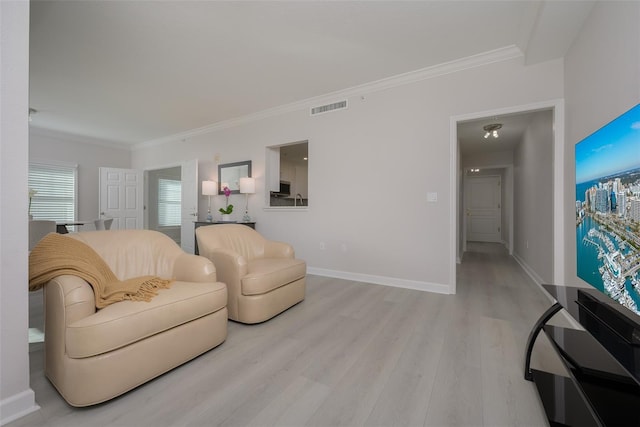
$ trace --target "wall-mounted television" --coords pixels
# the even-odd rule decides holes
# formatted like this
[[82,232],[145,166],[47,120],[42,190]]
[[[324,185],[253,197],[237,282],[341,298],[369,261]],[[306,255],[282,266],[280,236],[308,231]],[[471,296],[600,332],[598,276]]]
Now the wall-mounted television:
[[640,316],[640,103],[581,141],[575,147],[576,191],[576,202],[575,207],[576,223],[577,273],[580,278],[630,311]]

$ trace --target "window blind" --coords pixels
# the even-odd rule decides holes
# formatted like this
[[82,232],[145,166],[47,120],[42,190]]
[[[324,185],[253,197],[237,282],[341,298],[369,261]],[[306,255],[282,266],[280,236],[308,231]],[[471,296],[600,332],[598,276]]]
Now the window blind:
[[181,226],[181,181],[169,179],[160,178],[158,182],[158,226]]
[[77,178],[77,167],[37,163],[29,163],[29,172],[28,183],[31,196],[29,212],[35,219],[54,220],[60,222],[72,222],[76,220]]

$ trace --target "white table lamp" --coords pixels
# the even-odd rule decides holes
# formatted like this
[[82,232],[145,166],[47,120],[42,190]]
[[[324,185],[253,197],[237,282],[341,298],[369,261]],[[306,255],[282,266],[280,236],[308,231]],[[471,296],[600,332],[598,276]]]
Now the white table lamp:
[[212,222],[211,207],[211,196],[217,194],[217,181],[202,181],[202,194],[208,196],[209,199],[208,210],[206,221],[208,222]]
[[245,195],[246,200],[245,213],[243,217],[243,222],[250,222],[251,218],[248,213],[248,194],[255,194],[255,178],[249,177],[241,177],[239,183],[240,193]]

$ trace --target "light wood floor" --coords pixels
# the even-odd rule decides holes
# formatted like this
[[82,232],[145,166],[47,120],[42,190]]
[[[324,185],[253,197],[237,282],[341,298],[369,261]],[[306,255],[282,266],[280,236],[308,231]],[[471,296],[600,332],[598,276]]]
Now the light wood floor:
[[[114,400],[94,407],[77,409],[67,405],[43,375],[42,344],[31,344],[31,382],[40,410],[14,422],[8,426],[394,426],[546,426],[547,422],[533,383],[523,380],[523,356],[526,339],[533,323],[550,304],[545,296],[500,245],[471,245],[458,269],[457,295],[443,295],[314,276],[309,276],[306,300],[265,324],[249,326],[230,322],[228,339],[220,346],[174,370]],[[41,320],[35,308],[31,317],[35,323]]]

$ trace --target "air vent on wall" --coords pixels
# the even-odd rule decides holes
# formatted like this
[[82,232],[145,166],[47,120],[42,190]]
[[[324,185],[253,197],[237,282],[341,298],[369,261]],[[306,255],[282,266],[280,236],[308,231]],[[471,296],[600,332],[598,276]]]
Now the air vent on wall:
[[325,105],[314,107],[311,108],[311,116],[339,110],[347,108],[347,100],[341,101]]

